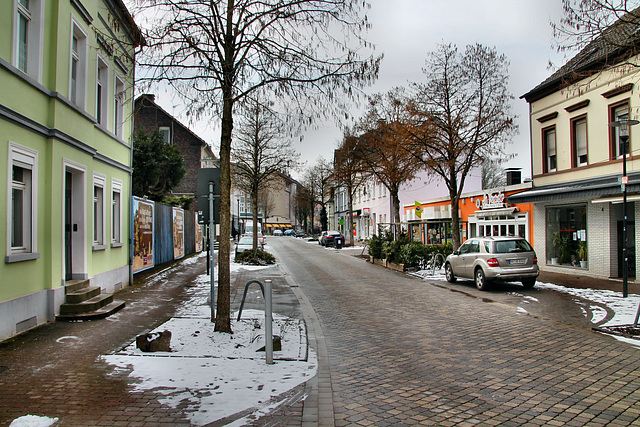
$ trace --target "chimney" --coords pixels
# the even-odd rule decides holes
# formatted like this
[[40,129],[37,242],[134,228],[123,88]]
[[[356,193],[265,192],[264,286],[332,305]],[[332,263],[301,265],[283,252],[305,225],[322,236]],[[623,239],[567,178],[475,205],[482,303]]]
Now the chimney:
[[508,168],[507,170],[506,168],[507,180],[507,186],[519,184],[522,182],[521,179],[521,172],[520,168]]

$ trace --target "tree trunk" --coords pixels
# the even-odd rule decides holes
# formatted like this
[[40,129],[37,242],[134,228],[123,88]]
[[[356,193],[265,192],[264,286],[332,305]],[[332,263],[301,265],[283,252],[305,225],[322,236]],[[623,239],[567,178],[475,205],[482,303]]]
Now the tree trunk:
[[227,25],[225,37],[225,61],[223,65],[224,79],[222,86],[223,98],[223,105],[220,149],[219,153],[220,161],[220,205],[219,209],[220,225],[220,239],[218,259],[218,289],[216,317],[214,331],[232,333],[230,311],[230,232],[231,224],[230,207],[231,179],[230,160],[233,124],[233,86],[235,78],[235,73],[233,65],[233,45],[232,18],[235,5],[233,0],[227,4]]
[[252,213],[253,232],[252,234],[253,242],[253,246],[254,252],[258,247],[258,192],[256,188],[253,188],[251,196],[253,206]]
[[353,221],[352,216],[353,209],[352,196],[353,190],[351,186],[347,186],[348,194],[348,211],[345,219],[348,223],[348,228],[347,228],[349,236],[350,246],[353,247],[354,245]]
[[400,216],[399,198],[397,189],[395,189],[391,191],[391,195],[393,206],[394,223],[396,224],[396,228],[401,221]]
[[230,175],[230,157],[233,122],[232,113],[232,101],[231,96],[225,96],[223,110],[220,152],[220,208],[220,236],[218,260],[218,286],[216,318],[214,331],[232,333],[230,316],[230,201],[231,180]]
[[461,245],[460,236],[459,206],[459,199],[458,192],[450,189],[451,213],[452,227],[451,225],[452,233],[452,242],[453,250],[457,250]]

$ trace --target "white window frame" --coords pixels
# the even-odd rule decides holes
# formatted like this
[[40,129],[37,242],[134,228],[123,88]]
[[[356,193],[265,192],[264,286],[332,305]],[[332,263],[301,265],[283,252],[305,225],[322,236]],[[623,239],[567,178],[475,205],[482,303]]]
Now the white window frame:
[[123,138],[124,109],[126,96],[126,89],[125,80],[116,73],[115,72],[114,83],[114,133],[118,138]]
[[[30,260],[40,258],[37,249],[37,231],[38,157],[38,152],[13,142],[9,140],[8,149],[7,180],[7,199],[6,226],[7,234],[5,263]],[[14,246],[12,240],[13,234],[13,214],[14,210],[13,201],[13,190],[22,186],[24,190],[22,211],[23,219],[21,246]],[[17,166],[30,171],[30,175],[23,184],[13,181],[13,166]]]
[[[43,22],[44,0],[29,0],[26,8],[21,0],[13,0],[14,5],[13,24],[12,64],[18,69],[37,81],[41,83],[42,77],[43,37]],[[21,17],[25,20],[27,25],[26,38],[24,42],[25,48],[21,50],[22,41],[20,32],[21,26],[20,27]]]
[[[546,173],[555,172],[557,171],[557,132],[555,126],[544,129],[542,133],[544,141],[543,141],[545,149],[544,158]],[[553,134],[553,147],[550,146],[547,136]],[[552,168],[552,157],[554,164]]]
[[[106,227],[106,208],[105,204],[106,178],[103,174],[93,173],[93,179],[92,192],[91,196],[92,202],[92,216],[93,232],[92,234],[93,250],[101,250],[106,249],[105,243]],[[96,194],[97,189],[100,191]]]
[[[84,111],[86,103],[87,69],[88,47],[88,37],[86,32],[76,20],[72,18],[69,51],[69,100]],[[77,63],[74,77],[74,62]],[[74,50],[74,37],[77,41],[76,45]]]
[[[574,160],[576,167],[584,166],[588,164],[587,153],[587,119],[586,115],[571,121],[573,138],[574,154]],[[580,160],[584,157],[584,161]]]
[[122,181],[116,179],[112,179],[111,186],[111,246],[114,247],[122,246]]
[[158,128],[159,131],[162,136],[165,143],[172,144],[172,140],[171,129],[170,127],[163,126]]
[[102,127],[106,128],[108,121],[108,112],[109,98],[108,94],[109,88],[109,69],[108,62],[99,55],[97,55],[96,76],[96,120]]
[[[612,108],[612,120],[615,121],[627,120],[629,117],[630,105],[628,101],[627,102]],[[614,157],[620,159],[624,156],[623,155],[620,139],[620,127],[614,127],[613,130]],[[631,142],[629,138],[626,149],[627,154],[631,152],[630,148]]]

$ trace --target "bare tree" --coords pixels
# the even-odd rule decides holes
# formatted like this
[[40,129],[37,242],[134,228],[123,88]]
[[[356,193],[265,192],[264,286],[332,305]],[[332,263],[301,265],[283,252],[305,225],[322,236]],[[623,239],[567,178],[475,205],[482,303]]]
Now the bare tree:
[[[308,168],[304,176],[304,181],[314,199],[314,204],[319,204],[321,208],[320,228],[326,231],[327,227],[326,204],[330,197],[330,192],[331,180],[333,172],[332,165],[324,158],[321,155],[316,161],[316,163]],[[312,212],[312,225],[313,223],[313,210]]]
[[560,52],[573,55],[551,78],[561,81],[562,86],[579,93],[582,87],[588,86],[604,69],[623,76],[639,67],[636,58],[640,51],[640,10],[638,1],[616,0],[562,0],[564,16],[557,22],[551,22],[554,34],[553,46]]
[[624,0],[562,0],[564,16],[557,22],[551,22],[554,35],[554,47],[561,52],[576,52],[585,48],[598,39],[600,49],[610,52],[617,49],[623,49],[634,55],[638,53],[638,36],[636,31],[640,24],[640,2]]
[[138,0],[142,6],[136,18],[142,13],[148,21],[138,20],[147,30],[145,36],[148,46],[138,58],[143,71],[139,77],[154,82],[168,82],[186,102],[188,115],[197,118],[207,116],[220,120],[221,139],[220,144],[220,229],[221,237],[219,256],[219,293],[215,323],[215,331],[231,332],[230,312],[230,231],[231,145],[235,105],[261,88],[268,88],[281,107],[300,123],[306,123],[318,114],[345,113],[347,101],[377,77],[381,57],[363,56],[371,47],[361,35],[369,26],[363,11],[369,6],[365,1],[356,0]]
[[270,186],[275,184],[280,172],[297,161],[299,154],[291,146],[290,140],[282,139],[283,133],[283,126],[276,114],[267,107],[261,104],[256,99],[244,103],[240,123],[235,133],[236,137],[233,147],[232,158],[235,167],[234,172],[238,188],[248,194],[252,202],[253,240],[254,251],[258,245],[257,225],[258,221],[259,201],[260,194],[265,192]]
[[352,215],[353,211],[353,196],[369,177],[366,172],[366,168],[362,160],[358,138],[352,134],[349,129],[345,129],[343,140],[338,148],[334,151],[334,175],[335,185],[344,187],[347,194],[348,214],[347,223],[348,221],[348,232],[350,245],[354,246],[353,223]]
[[303,230],[308,230],[308,219],[311,215],[312,210],[313,206],[312,197],[308,189],[303,185],[297,186],[297,191],[295,197],[295,213],[298,224],[302,226]]
[[506,185],[506,179],[505,170],[500,162],[496,160],[492,159],[486,159],[482,164],[482,189],[492,189],[504,186]]
[[368,109],[359,124],[359,130],[363,132],[359,139],[360,152],[362,156],[362,164],[369,175],[373,176],[388,189],[391,198],[395,224],[400,223],[400,204],[398,195],[400,186],[415,177],[415,173],[424,167],[423,163],[416,160],[414,155],[407,148],[410,141],[410,134],[407,130],[408,121],[405,97],[403,88],[397,87],[384,94],[377,94],[370,97]]
[[505,147],[517,129],[511,110],[510,103],[513,97],[508,90],[508,61],[504,55],[499,55],[495,50],[478,44],[467,46],[464,55],[459,54],[456,47],[450,44],[442,44],[428,58],[424,71],[427,82],[414,84],[415,95],[408,105],[413,118],[411,152],[423,163],[427,170],[441,177],[448,188],[451,204],[453,246],[456,250],[460,244],[459,201],[466,179],[472,168],[479,166],[488,158],[506,158]]

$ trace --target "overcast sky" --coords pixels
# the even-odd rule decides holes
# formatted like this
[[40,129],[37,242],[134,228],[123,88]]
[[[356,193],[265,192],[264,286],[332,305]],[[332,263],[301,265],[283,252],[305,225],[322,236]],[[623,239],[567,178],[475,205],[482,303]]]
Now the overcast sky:
[[[528,104],[519,98],[550,75],[549,60],[553,61],[556,66],[562,65],[562,56],[554,51],[551,46],[552,39],[551,20],[558,21],[562,12],[561,0],[369,0],[371,7],[368,15],[373,27],[367,39],[376,45],[376,52],[385,54],[378,81],[365,91],[369,94],[386,91],[395,86],[408,86],[410,82],[420,82],[425,78],[422,72],[428,52],[434,51],[439,43],[455,43],[461,51],[468,44],[478,43],[496,48],[498,52],[506,55],[510,63],[510,89],[515,98],[513,102],[513,111],[518,117],[519,133],[508,150],[519,155],[506,166],[523,168],[523,178],[531,176],[529,148]],[[341,137],[340,129],[334,123],[323,123],[318,130],[306,132],[302,142],[295,141],[294,146],[301,154],[301,159],[309,165],[315,163],[319,156],[330,159]],[[203,122],[190,127],[206,141],[213,144],[216,154],[219,146],[219,135]],[[165,94],[157,94],[157,102],[169,112],[173,112],[186,125],[188,120],[180,116],[179,108],[172,107],[177,102]]]

